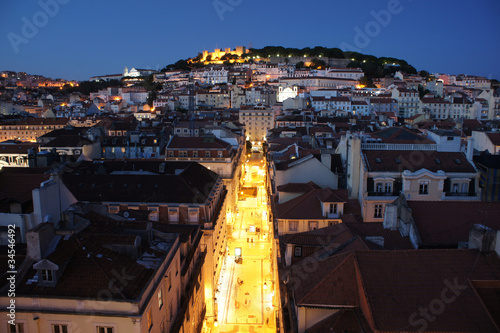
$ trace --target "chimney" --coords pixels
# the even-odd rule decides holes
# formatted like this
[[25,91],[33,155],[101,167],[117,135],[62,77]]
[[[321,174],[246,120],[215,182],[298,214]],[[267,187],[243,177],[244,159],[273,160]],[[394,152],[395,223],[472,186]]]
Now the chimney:
[[473,160],[474,144],[474,140],[473,138],[469,138],[467,142],[467,160],[471,161]]
[[498,248],[496,240],[497,240],[497,236],[498,232],[484,225],[480,224],[474,224],[471,229],[469,236],[469,249],[478,249],[483,252],[494,251]]
[[27,246],[27,256],[34,261],[40,261],[49,247],[55,235],[55,231],[54,224],[50,223],[42,223],[27,232],[26,236]]
[[321,161],[330,171],[331,169],[331,154],[321,154]]

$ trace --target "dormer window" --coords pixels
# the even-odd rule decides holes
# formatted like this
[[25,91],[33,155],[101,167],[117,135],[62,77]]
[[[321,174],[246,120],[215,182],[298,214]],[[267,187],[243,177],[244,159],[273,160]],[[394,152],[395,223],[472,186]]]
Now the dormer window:
[[42,260],[34,264],[33,267],[37,272],[37,282],[39,286],[48,287],[55,287],[57,283],[57,280],[60,274],[62,274],[58,265],[46,259],[42,259]]
[[211,157],[211,152],[210,151],[206,151],[205,153],[205,157]]
[[223,156],[223,152],[222,151],[218,151],[217,157],[220,158],[224,157]]
[[196,157],[197,159],[198,155],[198,151],[193,151],[193,157]]

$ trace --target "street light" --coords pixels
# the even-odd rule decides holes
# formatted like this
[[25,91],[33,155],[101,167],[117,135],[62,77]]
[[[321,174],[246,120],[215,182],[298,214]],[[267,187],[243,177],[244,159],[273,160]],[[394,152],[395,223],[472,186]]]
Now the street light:
[[265,281],[263,287],[264,290],[267,289],[267,285]]
[[218,323],[217,319],[214,319],[214,327],[218,327]]

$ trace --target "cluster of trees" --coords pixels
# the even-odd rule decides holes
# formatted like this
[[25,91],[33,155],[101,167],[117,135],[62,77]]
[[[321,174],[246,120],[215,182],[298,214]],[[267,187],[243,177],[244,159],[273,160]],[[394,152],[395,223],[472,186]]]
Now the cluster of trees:
[[[408,74],[417,74],[417,70],[404,60],[391,57],[378,57],[357,52],[349,51],[344,52],[338,48],[329,48],[318,46],[311,48],[307,47],[302,49],[296,48],[287,48],[280,46],[268,46],[261,48],[250,48],[248,53],[241,57],[250,59],[245,60],[251,62],[252,57],[284,56],[286,61],[288,56],[297,57],[313,57],[310,68],[314,69],[323,68],[327,65],[325,61],[321,59],[322,57],[342,59],[349,59],[351,60],[347,66],[349,68],[361,68],[366,76],[361,80],[361,84],[369,87],[373,87],[373,78],[381,78],[393,74],[398,71]],[[178,61],[165,67],[162,71],[171,70],[187,70],[204,66],[200,62],[202,55],[198,54],[196,58]],[[220,59],[226,62],[224,63],[229,65],[229,60],[241,58],[236,55],[225,55]],[[430,79],[430,74],[424,70],[418,73],[427,79]],[[305,62],[298,62],[295,67],[299,69],[305,67]]]
[[257,56],[261,57],[276,56],[284,56],[301,57],[305,56],[310,57],[321,57],[338,58],[342,59],[345,58],[343,51],[338,48],[329,48],[318,46],[311,48],[308,47],[300,49],[296,48],[287,48],[280,46],[267,46],[260,49],[253,48],[249,49],[249,56]]
[[373,83],[373,79],[392,75],[398,71],[408,74],[417,74],[417,70],[412,66],[408,64],[405,60],[389,57],[380,57],[378,58],[372,55],[367,55],[356,52],[345,52],[346,58],[351,60],[347,67],[350,68],[361,68],[366,75],[360,83],[368,87],[374,87]]
[[320,59],[314,58],[311,62],[309,66],[305,66],[307,65],[302,61],[298,62],[295,66],[296,66],[296,69],[306,68],[317,69],[324,69],[327,65],[325,61]]
[[96,92],[102,89],[107,89],[105,88],[112,87],[123,86],[123,82],[118,80],[110,80],[108,81],[84,81],[80,82],[78,86],[72,86],[68,84],[63,86],[63,90],[69,93],[78,92],[88,96],[91,92]]

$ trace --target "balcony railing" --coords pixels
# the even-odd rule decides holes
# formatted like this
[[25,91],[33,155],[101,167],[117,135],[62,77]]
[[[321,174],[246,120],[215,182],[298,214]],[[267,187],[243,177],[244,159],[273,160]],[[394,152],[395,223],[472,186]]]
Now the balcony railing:
[[475,197],[477,194],[475,192],[471,193],[467,192],[445,192],[445,196],[450,197]]
[[386,197],[395,196],[399,196],[399,192],[378,192],[370,191],[366,193],[368,193],[368,196],[381,196]]

